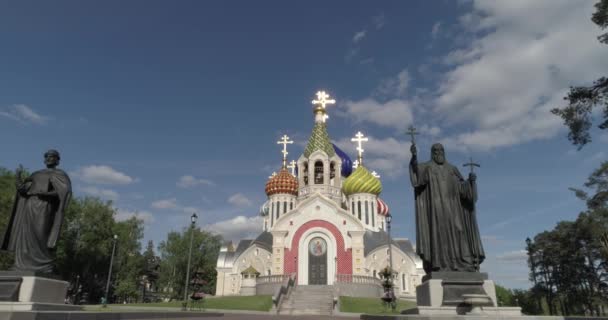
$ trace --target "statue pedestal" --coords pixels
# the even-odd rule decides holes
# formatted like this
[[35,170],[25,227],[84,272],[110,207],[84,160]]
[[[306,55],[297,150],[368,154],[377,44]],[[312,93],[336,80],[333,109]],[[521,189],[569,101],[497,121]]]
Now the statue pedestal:
[[[469,272],[435,272],[423,278],[423,283],[416,288],[417,306],[415,313],[422,315],[461,315],[484,312],[486,311],[492,314],[499,313],[504,315],[515,316],[521,315],[521,308],[498,308],[494,282],[488,279],[487,273]],[[471,300],[471,297],[476,297],[477,299]],[[470,302],[474,300],[475,304]]]
[[2,271],[0,274],[0,311],[18,311],[41,310],[81,310],[80,306],[69,305],[64,303],[67,292],[68,282],[37,275],[36,273],[32,272]]

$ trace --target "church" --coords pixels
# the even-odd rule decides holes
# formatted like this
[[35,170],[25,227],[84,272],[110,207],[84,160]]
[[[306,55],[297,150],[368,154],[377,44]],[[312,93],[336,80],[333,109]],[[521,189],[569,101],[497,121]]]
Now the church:
[[[420,258],[416,254],[413,246],[409,239],[390,239],[387,229],[387,218],[390,218],[389,207],[379,196],[382,190],[382,184],[379,176],[364,165],[362,143],[368,140],[360,132],[351,140],[357,144],[358,158],[353,162],[347,154],[332,143],[327,128],[326,106],[336,102],[321,90],[313,102],[314,126],[304,152],[297,160],[287,164],[287,145],[293,143],[285,134],[277,143],[283,145],[283,166],[270,177],[265,186],[267,200],[258,213],[263,217],[263,231],[257,238],[242,240],[235,246],[231,243],[221,247],[217,263],[216,296],[248,295],[260,293],[262,284],[280,281],[289,275],[295,275],[297,285],[315,285],[338,286],[344,283],[355,283],[371,286],[373,290],[357,289],[353,295],[364,295],[375,296],[380,288],[379,272],[393,262],[395,293],[398,297],[415,298],[415,287],[421,283],[424,272]],[[391,251],[389,255],[389,240]]]

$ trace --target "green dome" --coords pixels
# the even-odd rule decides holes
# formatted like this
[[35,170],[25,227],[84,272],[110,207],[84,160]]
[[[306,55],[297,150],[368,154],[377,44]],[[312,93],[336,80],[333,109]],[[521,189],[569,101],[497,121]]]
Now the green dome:
[[343,183],[342,190],[347,196],[352,194],[359,193],[366,193],[378,195],[382,190],[382,185],[379,179],[373,176],[364,166],[360,165]]

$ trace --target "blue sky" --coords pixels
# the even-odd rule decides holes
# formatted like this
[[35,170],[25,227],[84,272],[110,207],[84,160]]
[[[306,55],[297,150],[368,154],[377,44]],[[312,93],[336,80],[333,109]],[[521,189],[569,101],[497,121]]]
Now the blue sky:
[[349,140],[358,130],[371,137],[365,148],[366,165],[380,174],[385,188],[381,196],[391,208],[396,236],[415,239],[413,196],[406,170],[409,159],[409,138],[402,133],[412,123],[422,132],[417,138],[420,159],[427,160],[432,142],[445,142],[448,161],[460,166],[471,156],[482,165],[477,171],[479,189],[478,218],[488,258],[482,267],[499,283],[511,287],[528,287],[523,239],[553,227],[558,220],[574,219],[583,206],[566,188],[581,186],[590,172],[606,159],[607,133],[594,132],[594,142],[579,152],[567,142],[565,128],[547,110],[563,104],[562,98],[570,85],[585,84],[607,73],[606,50],[595,38],[601,32],[589,20],[595,1],[546,1],[331,1],[286,2],[282,1],[113,1],[85,2],[75,1],[3,3],[0,13],[0,120],[1,167],[13,169],[20,163],[32,170],[42,167],[42,152],[51,147],[62,151],[62,167],[71,174],[76,195],[94,195],[113,201],[121,220],[137,212],[146,222],[145,238],[160,242],[168,231],[185,227],[193,210],[199,213],[201,225],[235,239],[257,233],[262,227],[256,212],[265,199],[264,185],[269,175],[280,167],[281,153],[276,141],[285,133],[297,142],[288,149],[290,159],[299,158],[313,125],[312,100],[317,89],[327,90],[338,102],[329,109],[328,131],[333,141],[354,158],[356,148]]

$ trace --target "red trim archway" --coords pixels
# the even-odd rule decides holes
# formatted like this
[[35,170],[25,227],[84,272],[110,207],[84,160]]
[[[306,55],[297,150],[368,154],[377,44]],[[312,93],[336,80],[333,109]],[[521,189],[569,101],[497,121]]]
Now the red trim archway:
[[291,249],[285,248],[284,258],[284,273],[287,274],[297,272],[298,265],[297,262],[299,245],[302,235],[309,229],[317,227],[323,228],[333,235],[336,240],[337,258],[337,264],[338,274],[352,274],[352,248],[345,249],[345,243],[342,235],[335,225],[323,220],[311,220],[304,224],[296,231],[292,240]]

